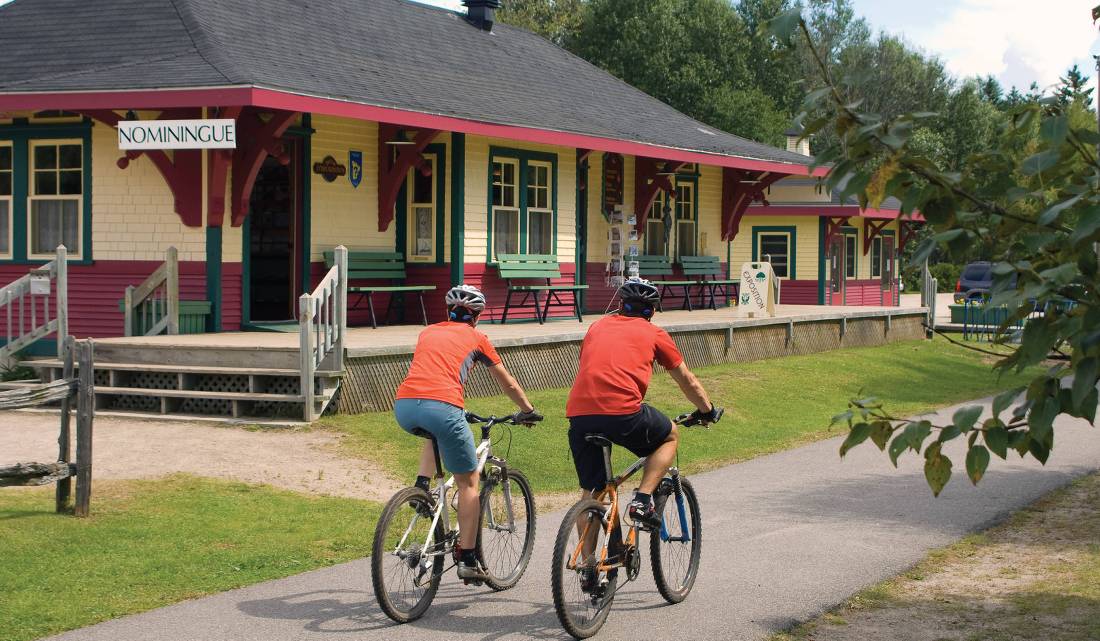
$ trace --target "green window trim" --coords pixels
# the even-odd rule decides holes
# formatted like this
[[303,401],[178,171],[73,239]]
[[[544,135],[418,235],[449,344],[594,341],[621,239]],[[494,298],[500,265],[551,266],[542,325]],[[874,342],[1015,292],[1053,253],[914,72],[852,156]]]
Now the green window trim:
[[[446,232],[447,203],[446,198],[447,147],[445,143],[432,143],[425,148],[424,155],[434,155],[435,192],[435,259],[430,261],[409,261],[408,245],[409,187],[407,178],[403,182],[396,201],[396,210],[395,251],[405,255],[407,269],[428,266],[441,266],[446,264],[444,236]],[[410,171],[416,171],[415,167]]]
[[527,254],[528,238],[527,173],[530,161],[548,163],[551,167],[551,180],[552,240],[551,255],[557,255],[558,251],[559,220],[558,197],[559,190],[558,153],[544,152],[502,147],[490,146],[487,170],[486,205],[487,209],[486,240],[486,264],[495,265],[493,231],[494,227],[493,212],[493,163],[499,159],[518,162],[519,173],[517,179],[519,219],[519,244],[517,253]]
[[789,234],[790,240],[788,263],[788,275],[785,279],[789,281],[797,280],[797,228],[794,226],[752,226],[752,260],[756,263],[759,259],[759,236],[762,234],[773,233],[785,233]]
[[16,119],[12,124],[0,125],[0,142],[10,144],[12,148],[12,188],[10,218],[11,253],[9,258],[0,258],[0,265],[36,265],[48,261],[48,257],[29,258],[29,209],[31,176],[30,171],[30,153],[31,143],[55,140],[80,140],[82,148],[82,178],[80,244],[80,258],[68,261],[73,265],[93,265],[92,220],[92,192],[93,188],[91,122],[88,118],[78,122],[33,124],[24,119]]
[[[692,209],[694,233],[694,241],[695,255],[699,255],[699,202],[700,198],[699,189],[699,173],[677,173],[672,187],[677,188],[682,185],[691,185],[693,198]],[[675,206],[673,206],[673,231],[665,238],[663,255],[673,260],[679,259],[673,250],[674,238],[678,241],[678,224],[680,219],[676,218]],[[668,193],[661,191],[655,197],[654,204],[661,203],[661,210],[668,199]],[[654,221],[651,216],[647,218],[647,228],[645,232],[647,236],[649,223],[658,222],[663,224],[663,220]],[[642,250],[646,249],[647,240],[642,243]],[[646,250],[641,253],[648,253]]]
[[860,253],[858,228],[850,226],[844,226],[840,228],[840,232],[845,238],[845,255],[847,259],[849,253],[847,244],[849,238],[854,237],[855,241],[855,251],[851,253],[851,258],[853,262],[853,276],[848,276],[847,263],[845,266],[845,280],[859,280],[859,261]]

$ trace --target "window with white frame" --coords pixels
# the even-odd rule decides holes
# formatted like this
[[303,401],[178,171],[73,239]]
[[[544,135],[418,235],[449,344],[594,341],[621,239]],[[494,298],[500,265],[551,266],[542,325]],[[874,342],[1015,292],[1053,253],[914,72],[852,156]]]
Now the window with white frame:
[[653,201],[646,223],[644,252],[646,255],[661,256],[666,255],[667,249],[663,207],[665,203],[665,198],[663,194],[659,194]]
[[406,184],[410,186],[411,197],[408,209],[408,245],[407,254],[411,262],[432,262],[436,260],[436,228],[438,212],[437,193],[437,172],[436,157],[430,154],[423,156],[430,172],[426,175],[417,167],[412,168]]
[[11,145],[0,143],[0,258],[10,258],[12,254],[12,217],[13,169],[13,149]]
[[883,246],[881,237],[877,237],[872,239],[870,251],[870,274],[872,278],[881,278],[882,266],[883,259],[882,252]]
[[30,257],[43,257],[52,254],[59,245],[64,245],[72,257],[80,257],[80,235],[82,220],[83,186],[83,150],[81,141],[51,141],[32,141],[30,151],[30,195],[28,199],[28,249]]
[[847,233],[845,236],[845,279],[857,279],[857,235],[854,233]]
[[492,170],[493,260],[500,254],[512,254],[519,253],[520,232],[520,213],[518,184],[519,168],[518,160],[506,159],[493,160]]
[[757,236],[757,255],[760,261],[770,260],[774,272],[777,278],[790,278],[791,236],[790,232],[763,232]]
[[694,183],[677,183],[676,188],[677,197],[675,203],[676,225],[676,258],[696,255],[695,187]]
[[526,185],[527,193],[528,245],[528,254],[552,254],[554,237],[552,199],[552,172],[550,163],[530,160],[528,164]]

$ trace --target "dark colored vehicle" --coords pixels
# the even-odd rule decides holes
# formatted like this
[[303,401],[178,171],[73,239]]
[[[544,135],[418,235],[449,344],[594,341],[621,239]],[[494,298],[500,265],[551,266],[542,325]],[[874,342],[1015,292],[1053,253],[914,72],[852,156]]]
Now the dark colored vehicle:
[[981,261],[967,264],[963,269],[956,285],[954,296],[954,302],[960,304],[969,299],[987,297],[993,286],[992,266],[990,262]]

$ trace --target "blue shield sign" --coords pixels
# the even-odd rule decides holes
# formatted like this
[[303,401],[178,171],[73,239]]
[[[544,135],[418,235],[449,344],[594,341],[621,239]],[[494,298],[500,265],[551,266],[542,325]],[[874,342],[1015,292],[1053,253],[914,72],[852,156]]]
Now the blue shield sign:
[[363,171],[362,152],[353,150],[349,152],[349,179],[353,187],[358,187],[362,179]]

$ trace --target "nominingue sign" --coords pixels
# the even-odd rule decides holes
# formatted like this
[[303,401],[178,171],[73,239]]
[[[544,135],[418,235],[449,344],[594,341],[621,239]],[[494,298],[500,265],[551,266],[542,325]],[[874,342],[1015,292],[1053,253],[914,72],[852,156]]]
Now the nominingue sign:
[[198,119],[196,120],[171,120],[119,121],[118,126],[119,150],[172,149],[236,149],[235,121],[231,119]]

